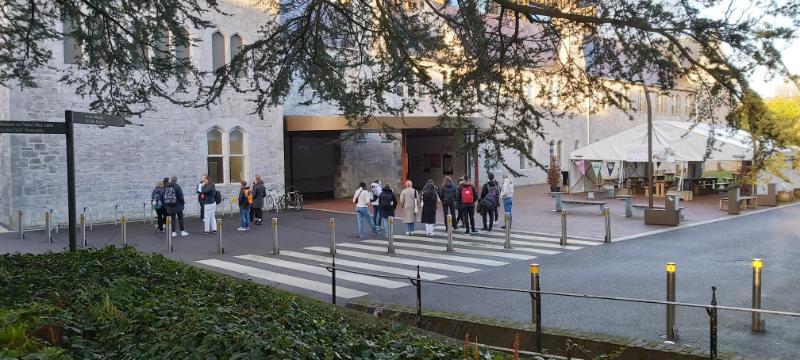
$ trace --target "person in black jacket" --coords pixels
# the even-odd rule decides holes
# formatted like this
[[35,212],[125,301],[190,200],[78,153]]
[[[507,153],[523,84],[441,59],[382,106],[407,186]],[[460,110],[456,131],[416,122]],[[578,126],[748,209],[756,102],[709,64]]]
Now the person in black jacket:
[[[480,198],[480,212],[483,222],[483,231],[491,231],[496,220],[499,214],[498,208],[499,206],[499,195],[500,189],[493,173],[489,171],[488,176],[489,181],[483,185]],[[487,217],[488,219],[488,228],[487,225]]]
[[176,216],[181,232],[181,236],[186,236],[190,234],[185,231],[184,222],[184,216],[183,214],[185,203],[184,195],[181,188],[177,183],[177,176],[172,176],[169,183],[166,186],[164,190],[164,201],[167,213],[171,218],[172,225],[171,228],[173,237],[177,236],[176,229]]
[[153,190],[151,194],[151,204],[157,215],[157,220],[156,231],[160,232],[164,232],[164,227],[166,220],[166,211],[164,203],[164,183],[161,181],[157,181]]
[[390,185],[387,183],[383,185],[382,191],[378,199],[381,215],[386,225],[384,228],[385,236],[389,238],[389,233],[390,229],[388,219],[389,217],[394,217],[396,208],[398,203],[396,195],[393,192]]
[[456,214],[457,200],[457,193],[458,191],[451,177],[447,176],[439,192],[439,197],[442,204],[443,218],[447,227],[447,214],[451,215],[453,224],[455,226],[458,222],[458,218]]
[[253,199],[250,209],[250,222],[258,225],[262,225],[262,219],[264,200],[266,196],[266,190],[262,179],[260,175],[256,175],[252,184],[251,190],[251,194]]

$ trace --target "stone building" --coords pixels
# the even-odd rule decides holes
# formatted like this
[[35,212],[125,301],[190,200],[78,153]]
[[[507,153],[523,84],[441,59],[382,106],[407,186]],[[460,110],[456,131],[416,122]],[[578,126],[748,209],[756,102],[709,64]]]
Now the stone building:
[[[209,109],[184,108],[164,101],[156,104],[157,111],[130,119],[134,126],[102,128],[82,124],[75,127],[77,202],[79,213],[83,208],[95,221],[110,221],[123,213],[134,220],[149,216],[149,195],[156,181],[168,176],[177,176],[187,196],[187,215],[197,214],[199,209],[194,190],[201,175],[210,174],[226,198],[220,209],[227,212],[242,180],[250,181],[257,174],[263,176],[267,188],[282,194],[288,186],[295,186],[309,197],[349,197],[360,181],[369,182],[378,178],[397,187],[405,176],[421,186],[429,177],[439,184],[445,176],[457,177],[467,173],[480,182],[490,170],[502,173],[503,169],[485,169],[481,158],[457,152],[461,137],[470,135],[447,129],[430,130],[439,115],[423,104],[419,111],[403,119],[385,118],[397,129],[389,136],[374,131],[354,136],[332,105],[301,106],[305,94],[290,94],[283,105],[272,109],[262,118],[251,114],[253,108],[243,95],[230,92]],[[0,224],[15,228],[17,211],[23,210],[25,224],[42,226],[45,210],[54,209],[60,223],[65,223],[67,197],[65,145],[64,136],[2,134],[0,143]],[[37,88],[0,88],[0,120],[64,122],[64,110],[89,111],[88,101],[74,94],[74,89],[58,81],[62,70],[73,56],[74,43],[48,43],[55,60],[36,72]],[[568,113],[557,122],[545,123],[546,140],[531,139],[529,144],[538,162],[546,164],[551,156],[566,162],[570,151],[645,121],[644,111],[633,111],[633,121],[620,109],[595,107],[582,112]],[[180,49],[199,69],[212,69],[228,61],[238,45],[251,42],[264,19],[264,13],[246,0],[228,1],[221,3],[221,10],[234,16],[208,13],[217,29],[191,30],[191,37],[203,40],[189,49]],[[686,120],[691,106],[687,83],[682,83],[670,94],[653,94],[655,119]],[[510,149],[505,154],[514,168],[524,175],[516,180],[517,185],[544,183],[546,173]],[[641,110],[644,101],[638,88],[630,86],[631,107]],[[444,82],[440,73],[432,77]]]

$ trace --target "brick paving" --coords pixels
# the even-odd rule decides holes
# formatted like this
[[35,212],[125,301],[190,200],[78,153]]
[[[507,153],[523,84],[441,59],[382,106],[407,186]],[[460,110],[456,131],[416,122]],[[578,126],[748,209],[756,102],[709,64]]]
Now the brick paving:
[[[561,230],[560,214],[555,212],[555,199],[548,194],[549,189],[547,185],[516,186],[513,206],[515,230],[555,234],[560,234]],[[599,238],[604,237],[604,217],[599,214],[597,206],[587,206],[581,207],[567,206],[568,215],[568,234],[572,236]],[[624,217],[624,202],[619,199],[605,199],[612,216],[612,237],[616,238],[640,234],[671,227],[643,224],[643,210],[634,210],[633,217],[628,218]],[[685,225],[717,219],[735,217],[719,209],[719,198],[728,195],[722,194],[695,196],[693,201],[681,201],[680,206],[684,207],[684,218],[680,225]],[[307,200],[304,208],[352,213],[353,205],[349,199],[337,199],[335,200]],[[586,199],[586,193],[562,195],[562,199]],[[644,195],[639,195],[632,199],[632,204],[646,204],[648,200]],[[663,207],[664,197],[654,197],[654,205]],[[441,211],[437,211],[437,221],[443,222]],[[481,218],[476,213],[476,224],[481,225]],[[503,219],[502,206],[500,212],[500,219]],[[746,209],[742,214],[748,214]]]

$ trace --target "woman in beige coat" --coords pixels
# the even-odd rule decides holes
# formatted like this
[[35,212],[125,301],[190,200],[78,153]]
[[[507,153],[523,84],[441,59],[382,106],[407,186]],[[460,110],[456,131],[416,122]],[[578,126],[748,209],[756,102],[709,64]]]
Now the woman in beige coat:
[[406,187],[400,194],[398,203],[402,212],[403,222],[406,226],[405,234],[410,235],[414,232],[414,228],[417,216],[417,194],[415,190],[412,186],[412,183],[409,179],[406,183]]

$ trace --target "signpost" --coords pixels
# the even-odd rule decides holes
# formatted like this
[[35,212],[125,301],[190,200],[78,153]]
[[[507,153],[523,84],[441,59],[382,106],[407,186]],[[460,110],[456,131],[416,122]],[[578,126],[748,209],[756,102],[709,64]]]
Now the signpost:
[[77,210],[76,205],[75,182],[74,145],[74,123],[87,124],[103,127],[113,126],[118,127],[124,127],[126,123],[125,119],[120,116],[76,112],[65,110],[65,123],[34,121],[0,121],[0,133],[33,134],[66,134],[67,176],[68,199],[69,248],[72,253],[77,250],[76,223]]

